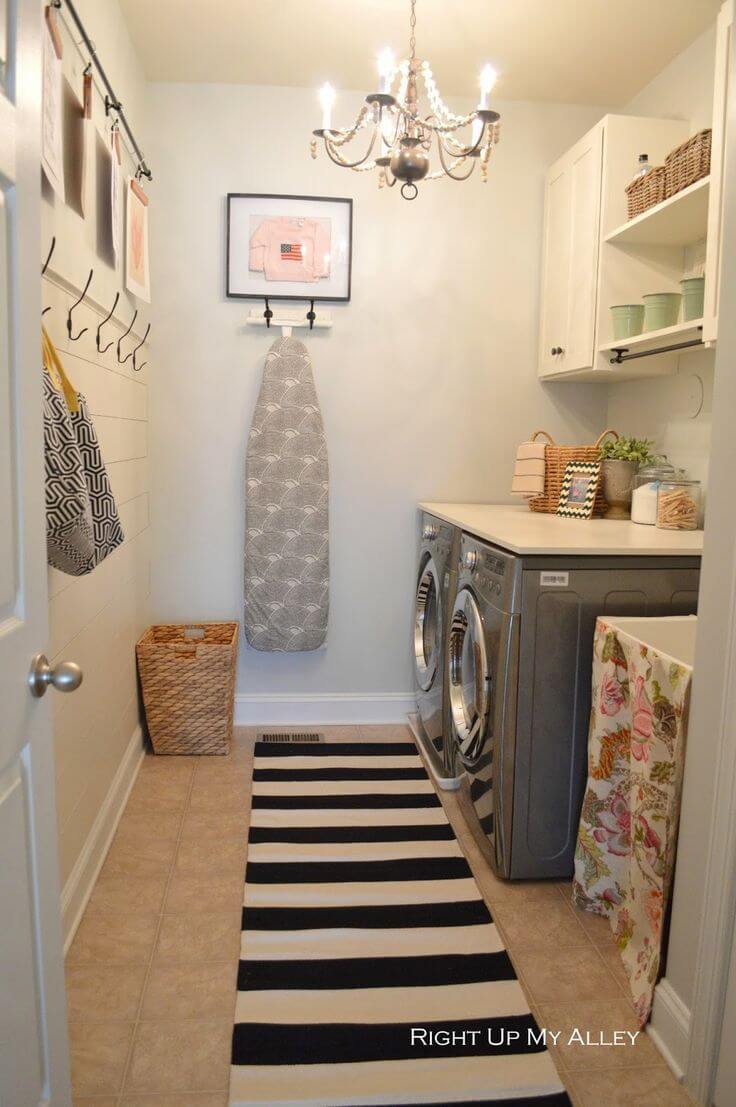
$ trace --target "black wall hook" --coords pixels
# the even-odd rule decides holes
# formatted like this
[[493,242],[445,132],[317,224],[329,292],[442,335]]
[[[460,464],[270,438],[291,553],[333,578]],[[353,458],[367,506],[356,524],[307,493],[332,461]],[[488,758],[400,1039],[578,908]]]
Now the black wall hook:
[[83,290],[76,302],[69,308],[66,325],[68,334],[70,341],[76,341],[80,339],[83,334],[87,331],[87,327],[82,328],[75,337],[72,333],[72,313],[75,309],[85,298],[93,277],[93,269],[90,269],[89,275]]
[[137,317],[138,310],[136,309],[129,325],[125,332],[119,337],[117,344],[117,359],[120,364],[125,364],[132,356],[133,350],[124,358],[120,356],[122,340],[130,333]]
[[139,367],[136,363],[136,353],[145,343],[151,329],[151,324],[149,323],[143,336],[139,344],[134,349],[132,352],[132,367],[134,371],[139,372],[148,362],[143,362]]
[[101,345],[101,328],[112,318],[121,293],[117,292],[111,308],[109,312],[106,316],[100,323],[97,328],[96,337],[96,346],[99,353],[106,353],[109,348],[113,345],[114,341],[113,339],[103,347]]
[[266,320],[266,325],[269,329],[271,325],[271,320],[273,316],[273,312],[269,306],[269,301],[268,297],[265,297],[265,306],[264,317]]
[[[56,236],[52,236],[50,247],[45,261],[42,266],[41,273],[42,277],[45,274],[55,249],[56,241]],[[51,305],[42,309],[41,315],[44,315],[51,310]]]
[[54,252],[56,243],[56,236],[52,236],[50,247],[45,261],[42,267],[41,272],[42,277],[46,273],[47,269]]
[[316,318],[316,314],[314,310],[314,300],[310,300],[310,309],[307,313],[307,318],[309,322],[309,329],[312,330],[314,326],[314,323]]

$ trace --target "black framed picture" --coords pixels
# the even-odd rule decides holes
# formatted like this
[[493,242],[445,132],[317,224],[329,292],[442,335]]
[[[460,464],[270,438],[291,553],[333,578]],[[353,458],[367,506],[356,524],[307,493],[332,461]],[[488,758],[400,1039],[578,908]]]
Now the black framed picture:
[[227,198],[227,230],[226,293],[229,298],[310,299],[317,301],[350,301],[351,287],[352,233],[352,199],[346,198],[240,193],[228,193]]
[[600,461],[593,462],[569,462],[566,466],[561,489],[557,515],[571,518],[588,519],[592,517],[596,494],[600,479]]

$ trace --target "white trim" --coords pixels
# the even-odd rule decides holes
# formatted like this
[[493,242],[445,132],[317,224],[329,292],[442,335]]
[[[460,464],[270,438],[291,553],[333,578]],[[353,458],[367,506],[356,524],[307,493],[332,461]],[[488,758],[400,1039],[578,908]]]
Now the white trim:
[[[701,757],[713,773],[712,782],[701,773],[694,786],[703,821],[709,821],[709,839],[705,859],[700,851],[696,860],[704,869],[704,885],[697,939],[694,943],[694,986],[686,1084],[697,1103],[713,1103],[720,1056],[732,1049],[731,1041],[721,1040],[726,996],[734,936],[734,918],[736,911],[736,651],[736,527],[730,478],[736,453],[730,420],[736,394],[732,370],[736,339],[734,308],[736,301],[736,261],[732,250],[721,253],[716,362],[709,489],[709,519],[706,530],[701,597],[702,619],[696,658],[693,699],[689,729],[692,741],[707,736]],[[723,70],[716,76],[716,105],[725,85],[727,97],[725,114],[726,148],[723,171],[723,218],[719,229],[722,243],[732,243],[736,219],[736,50],[734,46],[734,6],[732,0],[722,5],[717,27],[717,49],[722,56]],[[697,700],[695,679],[702,689]]]
[[62,924],[65,955],[73,939],[91,894],[144,757],[145,751],[141,727],[137,726],[134,731],[85,843],[65,884],[61,896]]
[[683,1080],[687,1062],[689,1045],[691,1016],[688,1008],[665,976],[656,986],[651,1020],[645,1029],[678,1081]]
[[241,693],[235,695],[235,725],[252,725],[337,724],[404,723],[409,713],[416,710],[415,693],[392,692],[372,693],[349,692],[345,693],[297,694]]

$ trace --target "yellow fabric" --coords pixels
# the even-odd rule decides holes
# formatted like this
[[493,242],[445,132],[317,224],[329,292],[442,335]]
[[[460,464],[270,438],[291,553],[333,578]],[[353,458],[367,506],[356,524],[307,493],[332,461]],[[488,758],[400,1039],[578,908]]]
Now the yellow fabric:
[[65,372],[57,352],[46,330],[42,326],[42,341],[43,363],[50,375],[55,387],[62,392],[70,412],[75,413],[79,411],[78,394],[69,380]]

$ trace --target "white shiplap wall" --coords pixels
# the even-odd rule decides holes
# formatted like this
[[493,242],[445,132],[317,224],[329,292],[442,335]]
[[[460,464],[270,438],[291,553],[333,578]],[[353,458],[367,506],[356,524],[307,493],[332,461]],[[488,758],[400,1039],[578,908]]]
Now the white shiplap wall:
[[[134,646],[149,620],[150,566],[149,554],[150,488],[148,457],[148,365],[136,373],[130,361],[120,366],[116,354],[116,342],[106,354],[97,354],[94,337],[101,316],[88,308],[78,322],[90,328],[75,344],[67,340],[64,321],[73,296],[50,281],[44,281],[44,303],[53,307],[44,319],[73,385],[85,395],[96,429],[125,535],[125,543],[87,576],[75,578],[49,568],[50,657],[74,659],[84,668],[84,683],[73,696],[54,696],[54,709],[58,816],[62,881],[66,883],[84,847],[117,770],[139,723]],[[102,338],[117,340],[121,327],[108,324]],[[138,365],[151,356],[145,346],[139,351]],[[131,346],[128,338],[122,348],[123,357]]]
[[[72,696],[53,695],[57,811],[64,928],[68,939],[86,899],[137,766],[142,748],[134,644],[149,622],[150,571],[149,542],[150,498],[148,398],[151,351],[146,344],[138,353],[137,363],[150,362],[140,373],[133,370],[131,360],[119,365],[115,342],[138,309],[136,324],[122,346],[123,357],[139,342],[151,317],[150,305],[137,301],[126,291],[123,257],[115,258],[111,249],[109,203],[109,125],[99,87],[93,95],[93,117],[96,133],[88,208],[82,216],[73,153],[78,137],[79,97],[86,58],[75,45],[79,38],[62,23],[65,118],[64,129],[67,195],[65,203],[43,184],[41,262],[45,259],[53,235],[57,242],[42,286],[43,304],[52,308],[42,317],[74,386],[87,397],[120,514],[126,542],[90,574],[79,579],[49,570],[49,658],[76,660],[84,670],[84,683]],[[145,152],[147,84],[132,47],[118,0],[80,0],[76,5]],[[76,343],[68,340],[66,325],[68,307],[76,300],[92,267],[94,271],[87,298],[74,312],[73,328],[88,328]],[[114,343],[106,353],[98,354],[95,341],[97,325],[107,313],[116,295],[120,294],[113,319],[104,327],[102,339]],[[124,144],[122,171],[125,179],[135,171],[135,163]],[[151,219],[155,218],[156,188],[145,184],[151,201]]]

